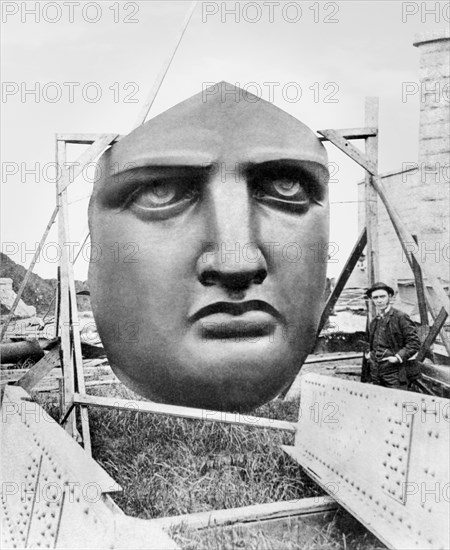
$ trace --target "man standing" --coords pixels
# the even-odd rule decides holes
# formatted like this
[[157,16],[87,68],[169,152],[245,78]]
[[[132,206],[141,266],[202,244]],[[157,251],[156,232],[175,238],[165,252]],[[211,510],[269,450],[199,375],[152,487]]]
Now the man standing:
[[420,348],[420,340],[414,324],[408,315],[392,307],[390,301],[394,294],[393,289],[384,283],[377,282],[366,293],[367,297],[371,299],[376,309],[376,316],[369,325],[369,337],[370,351],[368,357],[370,371],[369,382],[390,388],[407,389],[407,380],[406,363]]

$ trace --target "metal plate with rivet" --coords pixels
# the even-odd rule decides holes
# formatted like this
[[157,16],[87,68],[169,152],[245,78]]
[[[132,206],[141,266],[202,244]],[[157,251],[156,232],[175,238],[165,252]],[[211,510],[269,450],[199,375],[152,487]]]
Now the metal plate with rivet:
[[389,547],[399,549],[413,549],[450,548],[449,456],[450,442],[450,427],[448,419],[449,400],[308,373],[301,380],[301,408],[294,447],[283,447],[323,487]]

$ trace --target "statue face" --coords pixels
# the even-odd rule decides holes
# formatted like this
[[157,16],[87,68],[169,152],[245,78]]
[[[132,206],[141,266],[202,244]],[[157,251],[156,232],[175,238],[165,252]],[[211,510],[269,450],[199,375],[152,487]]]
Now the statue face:
[[206,97],[199,94],[152,119],[115,144],[101,159],[102,178],[96,183],[89,210],[90,236],[95,245],[89,273],[93,312],[112,369],[124,383],[142,395],[159,402],[221,410],[249,410],[273,398],[293,380],[314,343],[325,283],[328,228],[326,150],[308,128],[279,108],[222,82]]

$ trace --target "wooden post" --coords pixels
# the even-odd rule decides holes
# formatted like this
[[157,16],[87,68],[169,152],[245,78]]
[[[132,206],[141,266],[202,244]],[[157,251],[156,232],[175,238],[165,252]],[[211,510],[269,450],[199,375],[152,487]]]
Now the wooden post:
[[[80,330],[80,326],[76,298],[75,285],[73,271],[73,264],[69,262],[68,270],[69,276],[70,311],[71,317],[73,353],[73,361],[75,385],[78,392],[85,393],[85,385],[81,347]],[[82,405],[80,408],[80,416],[84,450],[91,456],[91,448],[89,424],[87,407]]]
[[59,329],[60,309],[60,304],[61,300],[60,287],[61,283],[60,272],[60,266],[58,266],[57,269],[57,286],[55,292],[55,338],[59,337]]
[[[73,400],[73,396],[75,392],[75,383],[72,354],[71,329],[70,301],[69,284],[69,259],[67,255],[67,248],[63,243],[68,242],[67,233],[67,183],[65,179],[67,176],[67,172],[64,168],[66,160],[66,145],[64,141],[56,140],[56,152],[58,172],[57,191],[57,203],[59,210],[59,219],[58,238],[60,249],[60,312],[59,321],[60,323],[59,332],[61,336],[61,363],[64,379],[64,409]],[[76,432],[75,415],[72,411],[65,424],[66,431],[74,438]]]
[[[377,194],[372,185],[372,177],[370,173],[366,172],[365,179],[365,213],[367,233],[367,283],[369,289],[379,278],[379,258],[378,235],[378,202]],[[379,108],[379,101],[377,97],[367,97],[365,103],[365,125],[378,128]],[[378,134],[373,137],[369,137],[365,139],[365,153],[367,158],[373,165],[375,170],[377,170],[378,164]],[[374,313],[373,304],[369,304],[369,321],[373,318]]]
[[[419,264],[414,256],[412,258],[412,269],[414,274],[416,291],[417,295],[419,312],[420,316],[421,325],[425,327],[428,325],[428,317],[425,294],[425,289],[422,275],[422,271]],[[418,243],[417,235],[412,235],[415,242]]]

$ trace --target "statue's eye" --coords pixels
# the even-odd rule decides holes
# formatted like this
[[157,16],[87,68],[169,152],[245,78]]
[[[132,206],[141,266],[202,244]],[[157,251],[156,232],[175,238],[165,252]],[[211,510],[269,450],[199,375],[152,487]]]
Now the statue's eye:
[[131,195],[126,202],[125,208],[129,209],[137,215],[143,217],[156,218],[170,217],[178,214],[186,207],[194,201],[198,194],[196,186],[190,181],[181,181],[177,179],[167,178],[160,179],[144,183],[137,188]]
[[144,209],[151,208],[156,208],[170,204],[177,196],[177,188],[173,182],[158,182],[158,181],[153,184],[146,186],[137,193],[133,198],[132,202],[133,206]]
[[253,197],[256,201],[277,209],[300,214],[304,214],[315,204],[323,206],[322,202],[326,197],[326,186],[328,174],[325,169],[319,170],[316,165],[303,161],[298,161],[290,159],[269,161],[258,164],[249,164],[245,169],[246,178]]
[[283,198],[287,198],[297,200],[307,200],[308,198],[305,191],[302,186],[300,182],[288,179],[279,179],[271,182],[273,189]]
[[303,213],[310,207],[310,197],[300,181],[289,177],[281,177],[276,179],[266,179],[258,182],[254,187],[253,196],[260,201],[277,208]]

